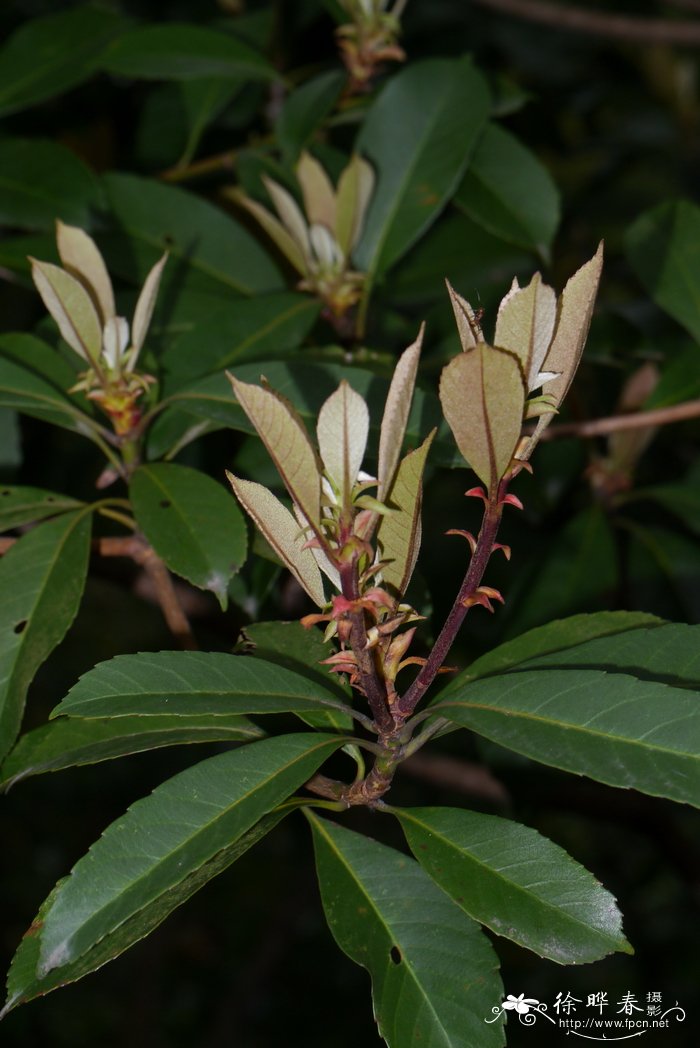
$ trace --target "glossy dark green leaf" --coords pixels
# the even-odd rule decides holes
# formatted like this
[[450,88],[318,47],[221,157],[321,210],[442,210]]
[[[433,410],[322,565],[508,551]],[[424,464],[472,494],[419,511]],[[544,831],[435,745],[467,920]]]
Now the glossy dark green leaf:
[[19,425],[19,416],[16,412],[8,408],[0,408],[0,469],[14,469],[22,463],[21,435]]
[[332,110],[342,90],[346,79],[343,72],[332,70],[311,79],[288,94],[280,110],[276,125],[277,139],[286,163],[290,166],[295,165],[301,151],[311,139],[315,130]]
[[[9,359],[25,369],[30,371],[53,386],[62,393],[66,393],[78,380],[79,363],[74,353],[70,356],[78,362],[76,368],[51,345],[34,335],[20,332],[11,332],[0,335],[0,356]],[[90,402],[71,393],[68,399],[72,403],[79,404],[83,410]],[[47,324],[53,325],[53,320],[47,317]]]
[[502,1024],[484,1024],[501,992],[497,958],[482,931],[434,883],[414,860],[369,838],[306,813],[312,827],[321,895],[328,924],[341,950],[371,973],[374,1014],[382,1037],[391,1048],[420,1044],[422,1048],[493,1048],[504,1043]]
[[430,877],[470,916],[499,934],[561,964],[590,963],[616,950],[631,952],[621,928],[621,915],[611,894],[604,889],[589,872],[573,860],[564,850],[534,830],[504,818],[453,808],[391,809],[400,822],[413,853]]
[[645,680],[654,680],[680,688],[688,688],[700,693],[700,626],[661,622],[648,627],[643,626],[611,636],[592,638],[567,649],[539,654],[523,663],[522,668],[562,669],[573,670],[593,668],[613,673],[623,672]]
[[476,660],[448,684],[437,701],[475,679],[502,673],[531,659],[552,654],[566,653],[570,649],[587,641],[629,633],[645,627],[649,628],[662,626],[663,620],[642,612],[600,612],[593,614],[583,614],[552,622],[529,631],[515,639],[499,645]]
[[54,231],[57,217],[69,224],[84,226],[89,222],[91,208],[97,206],[99,199],[99,185],[96,178],[71,150],[57,143],[40,139],[7,139],[0,141],[0,221],[7,226],[21,229]]
[[[314,627],[306,629],[298,622],[274,622],[253,623],[242,631],[242,650],[254,657],[290,669],[320,686],[322,693],[334,693],[340,703],[352,705],[351,689],[329,672],[329,668],[321,663],[332,655],[335,648],[323,641],[323,633]],[[330,727],[340,730],[352,730],[352,720],[350,715],[341,711],[329,708],[299,713],[300,718],[311,726],[324,728]]]
[[467,57],[457,60],[435,59],[412,63],[389,81],[371,108],[356,143],[356,150],[372,163],[377,176],[377,184],[367,215],[364,232],[355,254],[356,266],[378,277],[398,260],[434,221],[459,184],[488,115],[489,97],[485,82]]
[[639,489],[634,494],[634,500],[649,500],[653,501],[678,518],[692,531],[700,532],[700,483],[690,481],[685,483],[672,483]]
[[102,50],[127,24],[123,18],[107,9],[88,6],[81,6],[72,9],[27,21],[17,29],[0,50],[0,117],[15,112],[61,94],[90,77],[97,67]]
[[37,975],[41,978],[81,957],[136,916],[147,920],[149,910],[174,892],[183,893],[188,880],[246,833],[264,816],[300,787],[339,744],[337,739],[302,733],[266,739],[210,758],[182,772],[155,789],[151,795],[135,802],[123,816],[110,825],[59,887],[42,927]]
[[148,934],[164,920],[172,910],[183,903],[201,887],[229,866],[273,829],[287,813],[286,809],[266,814],[250,829],[225,846],[184,880],[162,894],[143,910],[123,922],[112,934],[108,934],[74,961],[52,970],[43,976],[37,974],[40,957],[42,927],[61,890],[68,883],[69,877],[60,881],[44,902],[35,920],[25,935],[14,957],[7,981],[8,996],[5,1006],[0,1013],[0,1019],[18,1005],[78,979],[102,966]]
[[152,717],[113,717],[102,719],[60,718],[22,735],[0,768],[0,789],[5,789],[30,776],[94,763],[161,747],[193,743],[222,742],[251,742],[266,733],[242,716],[197,714],[187,717],[165,714]]
[[90,545],[91,517],[83,511],[76,511],[40,524],[17,541],[0,560],[0,758],[9,752],[20,729],[27,690],[38,668],[65,635],[77,612],[85,581]]
[[473,220],[495,236],[547,258],[558,223],[560,210],[559,195],[555,183],[545,167],[514,135],[495,124],[488,124],[480,138],[466,173],[454,198],[455,204]]
[[23,524],[44,519],[79,507],[83,504],[67,496],[36,488],[5,485],[0,487],[0,533]]
[[84,413],[58,389],[32,371],[18,365],[12,360],[0,355],[0,406],[13,408],[17,410],[90,437],[95,434],[95,425],[90,417]]
[[262,55],[235,37],[206,27],[189,24],[168,23],[138,27],[122,35],[103,52],[99,65],[109,72],[132,78],[189,80],[207,77],[234,78],[244,77],[249,80],[275,80],[278,74]]
[[136,130],[134,148],[139,169],[159,171],[168,168],[179,168],[191,162],[204,132],[221,114],[244,85],[244,79],[205,78],[185,81],[171,81],[160,84],[149,91],[142,105]]
[[299,294],[282,293],[271,295],[260,295],[246,301],[237,301],[220,309],[211,316],[196,324],[173,343],[172,347],[162,355],[162,365],[168,373],[167,391],[195,378],[227,368],[236,363],[257,359],[274,359],[300,347],[317,318],[321,306],[311,297]]
[[228,582],[246,558],[247,534],[243,517],[236,503],[223,486],[199,471],[184,466],[162,463],[140,466],[132,476],[129,489],[136,520],[149,542],[171,570],[187,579],[200,588],[211,590],[217,597],[222,607],[226,607]]
[[[140,271],[154,264],[166,249],[169,253],[169,260],[164,273],[162,293],[172,284],[174,289],[187,276],[189,289],[229,296],[233,293],[248,295],[279,288],[282,282],[279,272],[264,250],[247,230],[219,208],[184,190],[132,175],[111,173],[103,177],[103,183],[107,199],[119,231],[111,237],[111,252],[121,251],[131,263],[133,281],[146,276]],[[133,249],[130,244],[136,244],[142,254],[138,274],[133,273]]]
[[627,788],[700,806],[700,694],[647,679],[647,673],[606,672],[587,668],[530,670],[523,668],[508,673],[480,679],[453,690],[432,708],[453,723],[468,728],[508,748],[545,764],[590,777],[610,785]]
[[325,708],[342,708],[337,692],[332,686],[324,690],[319,681],[262,659],[216,653],[165,652],[118,656],[100,664],[83,676],[53,712],[52,718],[62,714],[92,718],[137,715],[148,717],[169,714],[188,717],[197,714],[237,715],[321,710]]
[[696,248],[700,234],[700,208],[688,201],[678,200],[662,204],[643,214],[628,230],[625,241],[627,256],[635,272],[656,303],[669,313],[700,342],[700,257]]

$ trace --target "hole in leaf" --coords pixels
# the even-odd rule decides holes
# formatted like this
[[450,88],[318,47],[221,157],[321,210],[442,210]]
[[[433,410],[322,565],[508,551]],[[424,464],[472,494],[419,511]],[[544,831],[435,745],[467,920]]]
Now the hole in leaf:
[[22,633],[26,627],[28,620],[25,619],[18,622],[14,627],[13,632],[18,635]]
[[7,496],[11,495],[11,491],[8,489],[6,489],[1,492],[2,496]]
[[161,508],[168,508],[172,505],[171,501],[167,499],[162,499],[159,504]]
[[390,957],[393,964],[398,965],[401,963],[402,957],[400,949],[395,945],[390,949]]
[[52,503],[56,501],[55,497],[53,496],[47,496],[45,500],[48,503]]

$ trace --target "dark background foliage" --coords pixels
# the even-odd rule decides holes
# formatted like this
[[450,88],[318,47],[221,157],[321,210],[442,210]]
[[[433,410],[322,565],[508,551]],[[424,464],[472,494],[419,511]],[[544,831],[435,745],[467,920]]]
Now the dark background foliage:
[[[539,266],[558,288],[605,237],[607,259],[597,315],[566,419],[573,422],[614,414],[625,383],[644,363],[657,367],[661,382],[634,406],[668,407],[700,395],[700,263],[681,239],[699,219],[694,208],[679,212],[665,202],[697,194],[700,108],[697,51],[549,28],[463,0],[409,0],[402,39],[409,60],[471,53],[494,92],[494,114],[549,171],[561,194],[560,222],[551,249],[499,236],[476,213],[465,190],[377,290],[366,341],[377,371],[413,337],[418,320],[428,318],[425,383],[457,347],[441,282],[444,275],[489,314],[515,271],[525,277]],[[323,923],[305,827],[291,819],[134,949],[85,981],[16,1011],[2,1025],[6,1045],[262,1048],[282,1043],[329,1048],[376,1043],[366,974],[337,952]],[[526,512],[504,529],[515,556],[488,579],[509,597],[493,618],[475,613],[454,660],[462,664],[494,643],[561,615],[605,608],[637,609],[691,624],[700,621],[700,479],[697,420],[662,426],[638,459],[603,438],[553,440],[538,449],[534,476],[518,481]],[[566,970],[500,941],[505,990],[549,1001],[569,990],[577,998],[604,989],[611,999],[658,990],[691,1010],[684,1029],[657,1035],[663,1045],[694,1043],[700,860],[697,815],[688,809],[555,772],[460,734],[435,747],[444,762],[400,774],[395,793],[402,803],[454,803],[515,816],[559,842],[616,894],[636,953]],[[242,79],[220,94],[195,128],[186,81],[97,69],[6,112],[0,128],[0,261],[8,278],[0,287],[2,329],[40,329],[53,341],[23,261],[27,251],[51,258],[52,212],[23,218],[2,183],[32,176],[13,140],[58,142],[81,161],[82,190],[70,173],[37,176],[38,192],[73,201],[67,219],[105,233],[105,250],[128,299],[134,247],[120,243],[91,178],[116,170],[178,185],[226,210],[220,191],[236,177],[252,187],[260,167],[275,161],[270,133],[282,100],[268,82]],[[3,798],[1,880],[4,905],[0,952],[7,962],[45,894],[113,818],[168,775],[191,762],[189,753],[174,749],[28,781]],[[135,568],[96,559],[77,623],[37,677],[30,696],[26,726],[39,725],[81,672],[118,652],[166,648],[173,644]],[[330,9],[319,0],[235,3],[122,1],[94,9],[139,23],[182,22],[214,27],[252,43],[294,84],[338,69]],[[97,468],[91,449],[73,435],[3,410],[0,416],[0,469],[3,480],[91,497]],[[442,537],[446,528],[475,525],[477,512],[464,504],[465,475],[433,467],[426,492],[423,554],[415,599],[443,616],[453,599],[459,539]],[[210,596],[182,587],[203,648],[228,650],[249,618],[295,617],[303,606],[267,560],[252,560],[231,585],[232,606],[223,616]],[[250,473],[264,468],[251,440],[220,430],[187,447],[178,460],[218,477],[233,462]],[[1,5],[2,36],[41,17],[84,5],[28,0]],[[315,142],[331,169],[350,150],[358,122],[351,109]],[[590,4],[597,11],[661,17],[673,4]],[[311,332],[312,354],[341,358],[327,327],[319,320]],[[169,282],[157,333],[166,348],[177,281]],[[358,811],[350,822],[383,839],[393,831],[376,816]],[[512,1028],[510,1044],[546,1043],[547,1032]],[[639,217],[665,203],[667,210],[642,225]],[[468,772],[486,759],[494,778]],[[26,58],[32,73],[42,69],[40,52]],[[514,193],[521,171],[509,172]]]

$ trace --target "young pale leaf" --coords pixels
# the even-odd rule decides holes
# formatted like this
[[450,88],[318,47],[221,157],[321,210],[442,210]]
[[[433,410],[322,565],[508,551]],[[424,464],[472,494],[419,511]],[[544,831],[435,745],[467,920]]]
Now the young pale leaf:
[[613,786],[637,789],[646,793],[700,806],[700,704],[697,693],[646,679],[647,674],[608,673],[590,669],[550,669],[530,670],[524,668],[482,679],[451,690],[432,709],[454,722],[542,763],[590,777]]
[[146,718],[139,716],[111,717],[103,719],[60,718],[22,735],[0,768],[0,789],[8,789],[16,783],[30,776],[103,761],[161,747],[193,743],[220,742],[249,742],[261,737],[266,733],[244,717],[237,715],[194,714],[187,716],[165,714]]
[[243,207],[252,215],[292,266],[300,275],[305,275],[307,271],[307,260],[310,250],[308,243],[308,232],[305,231],[301,245],[283,223],[258,202],[235,188],[223,191],[225,195],[239,205]]
[[[570,278],[565,287],[560,300],[558,317],[553,341],[544,362],[544,370],[557,376],[543,384],[543,393],[553,397],[557,405],[562,402],[570,386],[580,362],[591,321],[603,262],[603,245],[601,241],[595,255]],[[521,458],[529,457],[543,431],[555,415],[550,412],[540,417],[534,434]]]
[[621,916],[614,899],[589,872],[573,860],[565,851],[530,828],[499,817],[453,808],[391,809],[401,823],[412,852],[431,878],[470,916],[497,933],[560,964],[588,963],[617,950],[632,952],[621,930]]
[[353,154],[351,161],[341,174],[338,182],[336,203],[335,233],[337,242],[345,258],[349,257],[362,232],[366,212],[374,189],[375,181],[374,171],[369,163],[357,154]]
[[519,360],[510,353],[480,343],[475,348],[459,354],[443,370],[440,382],[440,397],[445,417],[452,431],[461,454],[488,488],[492,488],[506,473],[519,441],[522,427],[525,391]]
[[401,598],[407,588],[414,570],[420,547],[421,528],[422,480],[427,455],[435,435],[434,429],[419,448],[407,454],[400,465],[393,484],[388,493],[386,500],[391,512],[381,517],[377,534],[377,545],[380,561],[388,561],[382,569],[382,581]]
[[46,307],[58,326],[62,336],[72,349],[93,366],[99,361],[102,344],[102,326],[90,296],[80,282],[59,267],[52,264],[31,259],[33,280]]
[[282,562],[294,576],[300,585],[320,608],[326,604],[321,574],[311,549],[303,548],[304,538],[301,526],[281,502],[263,485],[236,477],[227,470],[227,476],[237,498]]
[[297,414],[284,399],[269,389],[242,382],[233,376],[229,376],[236,398],[250,420],[267,449],[292,499],[300,508],[313,527],[318,528],[320,517],[320,476],[316,454],[312,446],[305,428]]
[[144,283],[136,305],[132,323],[131,340],[136,352],[132,361],[133,365],[143,345],[151,320],[158,293],[162,272],[168,257],[166,252],[157,263],[151,269]]
[[130,920],[146,913],[158,900],[179,889],[202,868],[254,826],[256,822],[303,784],[342,740],[302,733],[267,739],[212,757],[184,771],[156,788],[151,795],[135,802],[125,815],[111,825],[60,885],[42,928],[37,975],[41,977],[78,959]]
[[480,324],[470,303],[456,292],[449,281],[445,281],[449,293],[463,351],[468,351],[484,341]]
[[8,994],[6,1004],[0,1012],[0,1020],[16,1006],[77,980],[104,965],[150,933],[178,906],[182,904],[211,879],[232,864],[276,826],[290,809],[284,808],[267,814],[234,842],[220,850],[213,858],[200,867],[190,876],[157,898],[154,902],[120,925],[114,933],[107,935],[74,961],[51,971],[43,977],[37,974],[41,944],[41,929],[66,879],[59,882],[47,898],[22,940],[13,960],[7,982]]
[[380,502],[384,500],[394,480],[397,464],[400,457],[413,395],[425,328],[422,323],[417,340],[403,352],[395,367],[387,396],[381,424],[378,459],[378,484],[377,497]]
[[111,281],[102,255],[93,239],[80,228],[64,224],[60,220],[56,222],[56,240],[58,252],[64,269],[86,285],[92,293],[95,305],[99,312],[102,326],[116,314],[114,295]]
[[119,656],[100,664],[83,676],[51,714],[52,719],[61,715],[85,718],[140,716],[145,720],[167,714],[188,718],[194,715],[241,715],[331,709],[347,710],[330,681],[325,689],[318,678],[311,679],[283,665],[263,660],[213,652],[161,652]]
[[309,224],[319,224],[323,226],[330,232],[334,232],[336,221],[336,206],[335,191],[326,172],[320,163],[310,153],[303,151],[296,169],[297,178],[302,192],[305,211]]
[[247,539],[244,519],[224,487],[198,470],[170,463],[154,463],[138,467],[132,476],[129,489],[137,522],[151,545],[171,570],[185,578],[194,585],[213,592],[224,609],[227,604],[227,589],[229,580],[245,560]]
[[71,510],[80,508],[83,504],[67,496],[36,488],[28,487],[0,486],[0,532],[31,522],[41,520]]
[[65,635],[77,612],[84,586],[89,554],[91,517],[83,511],[75,511],[39,525],[17,541],[0,560],[0,592],[4,595],[0,607],[0,759],[10,750],[20,729],[27,690],[38,668]]
[[304,263],[301,273],[306,271],[311,255],[308,226],[304,216],[296,201],[289,191],[268,177],[263,175],[262,180],[285,228],[289,232],[302,254]]
[[537,272],[527,287],[521,289],[516,282],[500,304],[497,317],[494,342],[496,346],[511,351],[520,359],[529,392],[543,383],[537,381],[550,344],[556,320],[557,306],[556,294],[552,288],[542,283],[541,276]]
[[391,1048],[420,1044],[426,1048],[495,1048],[505,1043],[501,1023],[484,1024],[494,1002],[502,1000],[497,958],[483,932],[433,882],[414,860],[369,838],[307,813],[313,834],[321,896],[329,927],[340,948],[353,960],[370,971],[374,1012],[380,1034]]
[[324,403],[319,413],[317,428],[318,445],[326,473],[338,491],[341,505],[348,506],[364,457],[369,429],[369,414],[366,402],[344,379],[338,388]]

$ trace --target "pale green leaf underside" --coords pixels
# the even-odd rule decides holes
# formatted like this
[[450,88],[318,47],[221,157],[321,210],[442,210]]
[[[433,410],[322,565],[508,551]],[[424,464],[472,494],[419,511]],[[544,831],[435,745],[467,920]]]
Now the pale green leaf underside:
[[402,825],[412,852],[428,874],[466,913],[499,934],[561,964],[584,963],[598,959],[615,950],[631,951],[621,931],[621,916],[612,896],[561,848],[532,829],[506,819],[470,811],[448,808],[392,809]]
[[593,778],[614,786],[628,788],[700,806],[700,694],[622,673],[609,673],[587,669],[556,669],[528,670],[523,668],[455,688],[433,708],[456,724],[471,729],[504,746],[546,764]]
[[371,973],[374,1011],[380,1033],[391,1048],[420,1044],[421,1048],[493,1048],[504,1043],[501,1023],[484,1024],[494,1004],[500,1001],[501,983],[497,973],[497,957],[481,930],[437,887],[414,860],[371,839],[306,813],[312,826],[321,894],[328,924],[341,950]]

